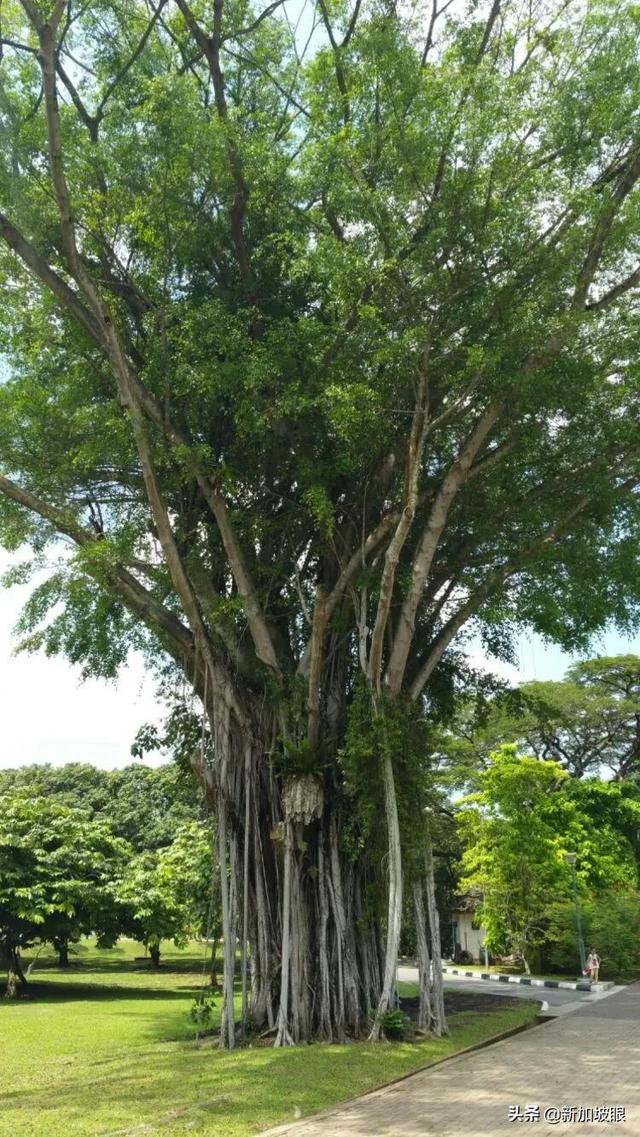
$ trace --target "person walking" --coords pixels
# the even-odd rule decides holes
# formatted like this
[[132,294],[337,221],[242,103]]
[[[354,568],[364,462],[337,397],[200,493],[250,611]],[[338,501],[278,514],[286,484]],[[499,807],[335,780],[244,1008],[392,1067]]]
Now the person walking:
[[585,963],[585,972],[589,974],[592,983],[597,983],[598,979],[600,963],[600,958],[595,947],[592,947]]

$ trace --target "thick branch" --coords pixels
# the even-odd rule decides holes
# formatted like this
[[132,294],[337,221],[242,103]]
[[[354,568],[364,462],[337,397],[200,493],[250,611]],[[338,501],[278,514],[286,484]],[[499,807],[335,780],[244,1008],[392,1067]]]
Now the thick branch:
[[[390,513],[385,516],[368,536],[362,544],[355,550],[342,570],[335,584],[326,599],[324,607],[325,623],[329,622],[359,570],[365,565],[367,555],[380,545],[399,521],[399,513]],[[308,676],[311,650],[311,641],[309,641],[298,665],[297,671],[299,675]]]
[[574,507],[559,521],[548,527],[536,540],[507,560],[503,566],[491,573],[447,622],[435,640],[424,663],[412,683],[409,692],[411,699],[418,698],[454,637],[471,616],[477,612],[487,598],[524,564],[548,544],[552,544],[566,532],[575,518],[582,514],[591,500],[591,495],[584,495]]
[[94,342],[103,350],[105,345],[104,335],[99,323],[83,303],[82,299],[48,263],[26,238],[17,230],[4,213],[0,212],[0,236],[7,246],[13,250],[32,274],[54,294],[61,304],[83,328]]
[[[84,562],[84,571],[102,583],[106,582],[128,608],[141,618],[154,631],[159,634],[175,659],[183,665],[193,652],[193,636],[174,614],[164,607],[124,566],[100,559],[92,572],[91,561]],[[0,493],[24,508],[49,522],[56,531],[70,538],[78,547],[83,548],[101,543],[102,538],[93,531],[83,527],[72,514],[48,503],[7,477],[0,475]]]
[[341,54],[341,47],[336,40],[324,0],[318,0],[322,20],[329,39],[333,55],[336,80],[342,98],[343,108],[343,117],[345,124],[349,121],[350,115],[349,98],[343,64]]
[[607,308],[627,292],[640,286],[640,265],[629,276],[607,292],[598,300],[586,304],[586,310],[590,312],[599,312]]
[[314,608],[309,670],[307,707],[308,713],[308,723],[307,736],[309,744],[313,749],[317,746],[319,740],[321,703],[320,702],[324,636],[326,625],[325,595],[321,585],[317,590]]
[[341,45],[343,49],[347,47],[355,31],[361,6],[362,0],[356,0],[351,19]]
[[[55,195],[59,210],[63,243],[69,266],[90,309],[93,318],[89,317],[80,303],[73,305],[74,315],[92,330],[110,362],[116,379],[122,402],[133,422],[138,407],[158,426],[173,445],[186,448],[192,470],[216,519],[239,593],[243,600],[258,657],[274,670],[278,670],[277,658],[269,632],[259,607],[246,565],[228,514],[226,504],[192,453],[188,439],[168,424],[164,412],[153,395],[141,383],[129,363],[110,315],[78,251],[69,193],[64,170],[55,79],[55,47],[50,25],[40,25],[38,31],[40,41],[50,155]],[[30,246],[20,248],[22,257],[55,292],[71,308],[74,295],[46,265],[35,264]],[[137,427],[137,442],[142,436],[140,422]]]
[[614,221],[622,205],[633,189],[640,177],[640,146],[636,146],[614,189],[604,207],[594,230],[588,251],[577,279],[573,302],[574,307],[580,309],[585,306],[589,290],[599,266]]
[[465,480],[478,453],[486,441],[501,411],[500,406],[490,406],[482,415],[462,447],[458,456],[450,468],[434,501],[426,527],[412,565],[411,582],[400,614],[392,651],[384,682],[392,694],[397,694],[400,690],[413,637],[417,612],[431,568],[432,563],[454,499]]
[[429,351],[426,347],[419,375],[418,388],[407,455],[405,503],[394,534],[387,548],[380,587],[380,594],[370,648],[368,667],[368,677],[375,690],[379,687],[384,637],[390,612],[397,569],[401,553],[413,524],[418,498],[418,482],[420,474],[427,421]]

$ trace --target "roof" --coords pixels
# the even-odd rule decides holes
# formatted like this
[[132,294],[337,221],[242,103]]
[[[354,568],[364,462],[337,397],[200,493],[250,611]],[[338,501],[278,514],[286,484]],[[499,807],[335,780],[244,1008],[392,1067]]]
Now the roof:
[[469,891],[469,892],[457,895],[453,897],[450,907],[450,911],[461,912],[475,912],[482,902],[482,896],[480,892]]

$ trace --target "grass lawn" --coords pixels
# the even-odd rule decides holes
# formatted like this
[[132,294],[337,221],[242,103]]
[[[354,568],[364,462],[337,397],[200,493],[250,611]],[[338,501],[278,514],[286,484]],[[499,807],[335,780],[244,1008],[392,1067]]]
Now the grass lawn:
[[[31,995],[14,1003],[0,1001],[0,1028],[4,1039],[0,1104],[0,1134],[5,1137],[163,1137],[191,1134],[213,1137],[245,1137],[271,1125],[330,1106],[532,1018],[538,1005],[526,1003],[489,1013],[463,1012],[450,1016],[451,1038],[435,1042],[309,1047],[281,1050],[263,1046],[223,1053],[209,1040],[196,1045],[188,1011],[201,983],[202,953],[197,945],[184,951],[166,947],[162,971],[153,974],[146,963],[134,963],[133,956],[142,954],[139,945],[123,942],[112,951],[97,951],[89,944],[80,945],[70,973],[58,972],[51,957],[39,957],[31,977]],[[415,993],[404,983],[402,994]]]

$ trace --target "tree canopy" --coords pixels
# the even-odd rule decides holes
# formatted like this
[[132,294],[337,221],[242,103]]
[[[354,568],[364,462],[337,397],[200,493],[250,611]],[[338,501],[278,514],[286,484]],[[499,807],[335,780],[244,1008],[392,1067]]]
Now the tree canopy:
[[[64,652],[92,674],[113,675],[134,645],[180,690],[187,683],[201,698],[212,734],[193,755],[217,811],[226,953],[222,1042],[233,1046],[233,928],[252,943],[255,1021],[278,1022],[277,1042],[361,1033],[372,1005],[382,1017],[392,997],[402,906],[402,837],[427,828],[417,804],[407,827],[385,724],[406,710],[407,736],[456,681],[464,632],[474,621],[488,650],[508,658],[514,629],[530,625],[570,649],[611,620],[629,627],[638,617],[638,373],[640,12],[636,3],[479,0],[406,12],[377,0],[320,2],[307,51],[283,4],[256,9],[244,0],[216,0],[211,10],[193,0],[8,1],[3,7],[1,109],[6,142],[0,155],[0,283],[6,379],[0,387],[0,538],[7,549],[28,545],[32,556],[9,577],[23,580],[47,558],[53,570],[34,590],[20,623],[24,646]],[[370,778],[360,784],[383,801],[389,854],[378,906],[367,902],[375,869],[363,841],[340,849],[337,834],[352,805],[338,756],[358,689],[366,691],[373,720]]]
[[170,762],[154,769],[133,764],[121,769],[103,770],[86,763],[73,762],[58,766],[38,764],[0,770],[0,792],[14,790],[37,797],[47,797],[69,807],[81,809],[90,816],[108,824],[113,834],[124,839],[137,852],[159,848],[171,844],[179,828],[204,816],[204,803],[190,771],[186,773]]
[[489,950],[515,952],[528,966],[532,951],[546,940],[553,912],[561,902],[569,899],[573,880],[564,854],[576,854],[576,876],[584,896],[593,898],[610,890],[634,890],[638,883],[638,824],[640,820],[640,799],[626,797],[620,787],[595,780],[573,784],[559,762],[518,755],[511,744],[492,754],[486,768],[477,773],[475,792],[464,798],[458,809],[458,822],[463,846],[461,888],[472,888],[482,897],[481,918],[487,930],[486,942]]
[[171,844],[158,852],[146,851],[133,858],[127,868],[114,882],[114,891],[118,905],[117,933],[131,936],[147,948],[155,965],[159,963],[162,940],[172,940],[176,946],[184,946],[190,937],[212,935],[219,930],[219,913],[212,894],[214,883],[211,835],[204,826],[194,822],[177,830]]
[[0,796],[0,949],[11,970],[21,975],[19,952],[37,940],[55,945],[65,963],[68,943],[90,933],[109,934],[118,927],[114,882],[124,870],[130,850],[124,841],[114,836],[104,821],[91,820],[82,810],[70,808],[56,801],[24,794],[4,792]]
[[[34,793],[34,779],[26,776],[21,786],[0,789],[0,959],[24,982],[20,956],[24,948],[49,943],[58,951],[61,965],[69,966],[69,947],[87,935],[95,935],[100,946],[110,946],[122,936],[129,936],[147,947],[155,964],[159,962],[161,941],[169,939],[182,946],[191,937],[219,934],[219,919],[210,826],[197,819],[175,826],[170,842],[159,849],[150,844],[139,853],[109,825],[108,811],[96,816],[76,805],[65,804],[59,795],[39,796]],[[65,780],[63,767],[56,771],[59,785],[76,786],[88,777],[84,766],[82,779],[72,763]],[[139,808],[154,806],[154,796],[143,783]],[[34,767],[5,773],[32,775]],[[41,786],[52,769],[44,767]]]
[[515,742],[522,752],[560,762],[570,775],[577,778],[596,775],[637,781],[640,770],[640,659],[632,654],[583,660],[570,667],[563,681],[527,681],[514,690],[503,688],[490,696],[460,699],[440,741],[452,767],[464,779],[464,770],[484,761],[496,746],[505,742]]

